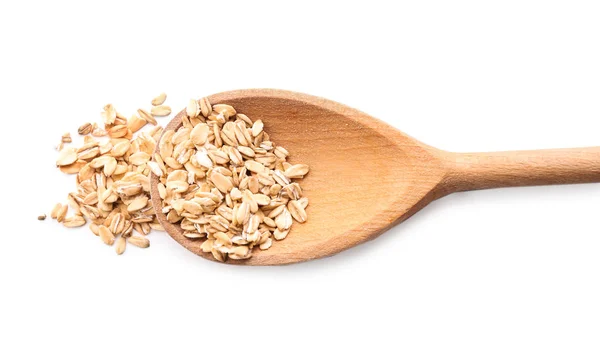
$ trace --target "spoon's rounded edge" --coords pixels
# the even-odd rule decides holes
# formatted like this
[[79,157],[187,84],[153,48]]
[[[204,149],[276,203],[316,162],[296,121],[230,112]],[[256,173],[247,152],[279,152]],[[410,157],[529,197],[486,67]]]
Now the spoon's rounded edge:
[[[436,198],[431,192],[423,191],[428,193],[424,197],[414,192],[415,199],[409,202],[399,202],[391,203],[388,208],[380,215],[374,215],[374,221],[361,227],[361,236],[357,236],[350,239],[331,239],[314,247],[310,253],[303,252],[296,255],[289,253],[285,256],[279,255],[269,255],[268,251],[261,252],[261,255],[244,260],[227,260],[225,264],[258,266],[283,265],[302,262],[333,255],[367,241],[373,239],[387,230],[406,219]],[[276,98],[293,101],[299,101],[337,113],[350,115],[353,120],[367,127],[374,128],[379,132],[405,145],[414,145],[423,149],[420,155],[425,155],[429,158],[435,157],[436,149],[428,146],[408,136],[384,122],[354,108],[324,98],[296,92],[276,89],[241,89],[214,94],[207,97],[211,104],[225,103],[229,100],[260,97],[265,98]],[[151,174],[151,200],[157,219],[171,237],[188,250],[208,260],[219,262],[209,253],[205,253],[199,248],[204,241],[194,241],[185,237],[180,227],[168,222],[165,214],[161,212],[162,208],[157,186],[159,182],[157,175]],[[170,129],[177,130],[182,124],[182,117],[186,113],[184,108],[168,123],[163,132]],[[343,241],[343,246],[330,244],[334,243]],[[154,153],[160,152],[158,144]],[[412,205],[408,209],[406,205]]]

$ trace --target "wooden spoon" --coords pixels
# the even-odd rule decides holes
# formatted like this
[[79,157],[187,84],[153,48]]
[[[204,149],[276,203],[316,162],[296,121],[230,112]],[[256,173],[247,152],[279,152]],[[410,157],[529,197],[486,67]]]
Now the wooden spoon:
[[[291,163],[300,162],[310,165],[310,172],[300,183],[309,201],[307,223],[301,224],[295,222],[286,240],[276,242],[266,251],[255,249],[249,260],[228,260],[226,263],[248,265],[281,265],[329,256],[374,238],[412,215],[434,200],[454,192],[500,187],[600,182],[600,147],[529,151],[482,153],[451,153],[425,145],[377,119],[350,107],[322,98],[288,91],[265,89],[251,89],[220,93],[208,97],[212,104],[226,103],[255,120],[262,119],[273,141],[289,150]],[[200,248],[201,242],[184,237],[179,226],[170,224],[161,210],[161,202],[157,189],[158,179],[153,175],[151,185],[152,200],[158,219],[172,238],[189,250],[207,259],[213,259],[211,254],[203,253]],[[181,124],[184,110],[168,124],[167,129],[177,129]]]

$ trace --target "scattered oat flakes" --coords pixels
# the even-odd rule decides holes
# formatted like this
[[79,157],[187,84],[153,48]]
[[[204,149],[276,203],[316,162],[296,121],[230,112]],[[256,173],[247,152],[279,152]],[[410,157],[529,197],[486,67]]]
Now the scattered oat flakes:
[[[107,245],[117,244],[115,251],[120,255],[124,252],[126,239],[132,236],[134,231],[138,233],[134,242],[139,246],[144,248],[150,245],[146,237],[152,230],[164,230],[156,220],[154,212],[149,202],[150,194],[150,186],[149,175],[153,169],[148,163],[162,133],[162,127],[156,126],[147,131],[134,134],[148,123],[156,125],[157,123],[153,116],[141,109],[128,120],[118,112],[113,105],[107,104],[101,112],[103,128],[94,123],[86,123],[78,128],[78,133],[84,136],[84,145],[78,148],[60,148],[56,164],[63,173],[76,174],[77,188],[75,192],[69,193],[65,204],[57,203],[49,216],[69,228],[81,227],[89,222],[89,229]],[[67,136],[70,143],[70,134],[63,136],[63,143]],[[161,105],[166,96],[161,95],[157,102],[162,98]],[[162,109],[171,109],[167,106],[160,105]]]

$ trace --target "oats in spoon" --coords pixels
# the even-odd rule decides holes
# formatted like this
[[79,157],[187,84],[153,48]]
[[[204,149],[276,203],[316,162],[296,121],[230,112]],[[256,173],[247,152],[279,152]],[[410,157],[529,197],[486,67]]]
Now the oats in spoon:
[[182,120],[183,125],[175,131],[169,130],[164,132],[159,144],[159,153],[154,155],[154,161],[147,164],[150,170],[159,177],[158,191],[162,202],[162,211],[170,223],[179,224],[186,238],[204,240],[201,247],[204,252],[211,252],[216,260],[250,258],[255,247],[266,250],[272,245],[273,238],[281,241],[288,235],[294,220],[301,223],[307,220],[306,210],[308,199],[302,196],[302,190],[297,180],[303,178],[310,171],[307,164],[291,164],[287,161],[288,151],[272,142],[261,120],[253,121],[247,116],[237,112],[232,106],[225,104],[211,105],[206,97],[199,101],[190,100]]

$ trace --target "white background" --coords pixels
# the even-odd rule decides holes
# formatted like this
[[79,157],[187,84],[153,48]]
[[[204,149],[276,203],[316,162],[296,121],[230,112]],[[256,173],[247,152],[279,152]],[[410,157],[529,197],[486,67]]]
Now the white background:
[[600,185],[557,186],[481,191],[453,195],[438,201],[374,241],[326,259],[284,267],[233,267],[205,261],[184,250],[164,233],[152,233],[150,249],[129,248],[121,258],[86,229],[66,229],[49,220],[39,223],[35,217],[66,197],[75,182],[54,168],[55,146],[64,131],[74,133],[81,123],[98,120],[102,105],[111,102],[127,116],[163,90],[169,94],[167,103],[179,111],[190,98],[238,88],[270,87],[293,90],[326,97],[358,108],[433,146],[454,151],[483,151],[600,145],[600,7],[596,1],[519,1],[411,1],[390,5],[371,0],[362,3],[302,2],[149,1],[137,3],[122,1],[1,1],[0,6],[0,90],[2,125],[2,237],[0,241],[0,343],[5,344],[170,344],[193,343],[296,344],[364,342],[419,344],[597,344],[600,340]]

